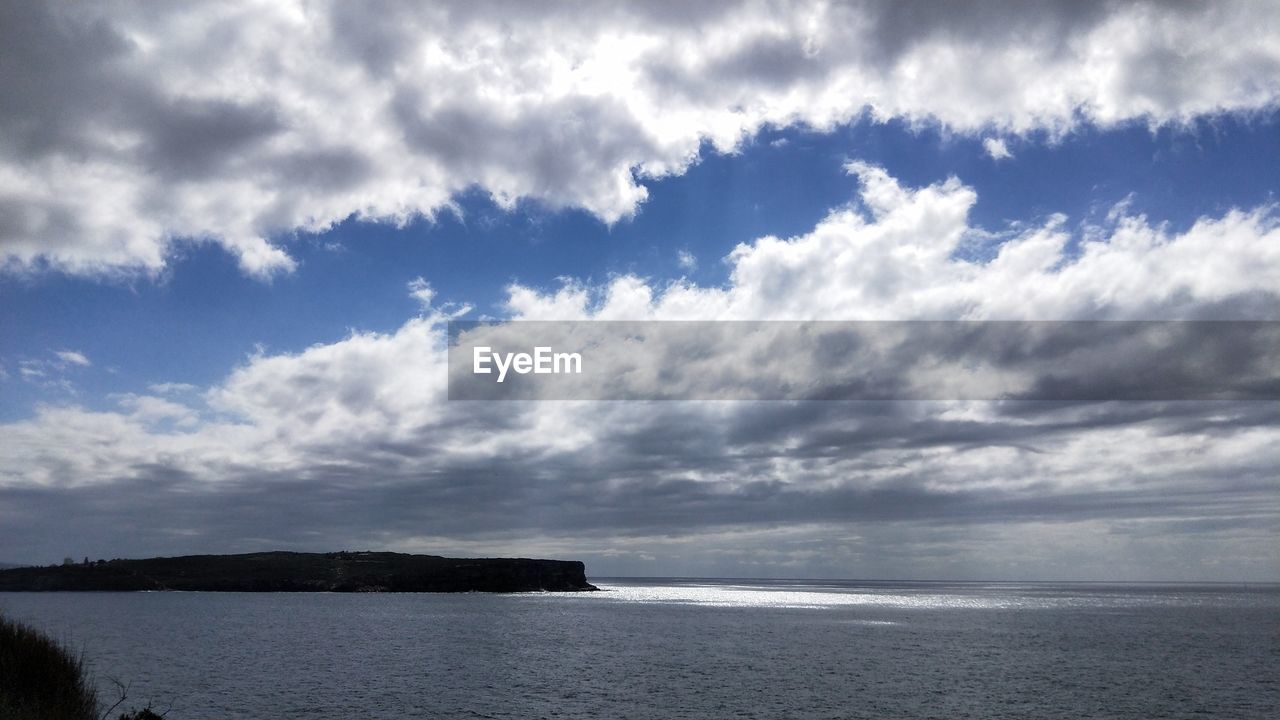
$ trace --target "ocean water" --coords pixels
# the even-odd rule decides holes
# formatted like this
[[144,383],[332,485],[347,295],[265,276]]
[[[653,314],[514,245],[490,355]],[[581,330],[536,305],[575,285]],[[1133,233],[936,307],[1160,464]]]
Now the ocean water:
[[170,720],[217,718],[1177,718],[1280,718],[1280,586],[932,583],[718,580],[603,580],[601,593],[500,595],[152,593],[0,593],[0,612],[41,627],[84,653],[108,696],[111,676],[130,685],[128,705],[170,707]]

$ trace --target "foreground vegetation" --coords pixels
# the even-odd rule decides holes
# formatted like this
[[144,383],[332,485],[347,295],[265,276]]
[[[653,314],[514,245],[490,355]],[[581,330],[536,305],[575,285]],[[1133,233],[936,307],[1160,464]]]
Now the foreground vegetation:
[[[104,720],[124,699],[123,693],[115,704],[104,709],[82,658],[73,654],[59,643],[34,629],[0,616],[0,720]],[[120,714],[119,720],[159,720],[162,716],[145,709]]]

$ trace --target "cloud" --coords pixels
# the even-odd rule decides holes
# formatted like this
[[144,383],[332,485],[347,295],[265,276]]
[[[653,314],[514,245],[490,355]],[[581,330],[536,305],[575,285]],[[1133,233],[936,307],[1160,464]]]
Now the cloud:
[[424,308],[429,308],[436,294],[428,282],[421,277],[417,277],[408,283],[409,295],[419,303]]
[[43,368],[44,364],[38,361],[25,360],[19,362],[19,373],[25,379],[32,379],[44,377],[47,374]]
[[905,187],[879,167],[853,161],[847,168],[861,183],[860,197],[848,206],[834,210],[810,232],[793,238],[766,237],[738,245],[729,255],[730,281],[726,287],[703,287],[681,281],[659,286],[634,275],[619,276],[603,286],[590,288],[571,282],[551,291],[515,285],[509,290],[508,309],[516,319],[701,320],[899,320],[1272,319],[1280,315],[1280,216],[1274,206],[1229,211],[1219,217],[1202,217],[1183,233],[1170,234],[1164,226],[1118,207],[1103,226],[1085,226],[1079,247],[1073,249],[1066,217],[1052,216],[1040,224],[1018,224],[989,260],[966,259],[968,244],[987,232],[968,223],[968,214],[978,199],[975,191],[954,178],[922,188]]
[[49,351],[53,359],[35,358],[26,358],[18,361],[18,374],[21,379],[28,383],[47,389],[75,396],[78,390],[67,375],[68,371],[81,370],[92,365],[88,357],[81,352],[72,350]]
[[86,367],[92,364],[85,355],[79,352],[70,350],[62,350],[54,353],[60,361],[68,365]]
[[198,413],[188,406],[159,397],[131,394],[124,394],[116,398],[119,405],[127,410],[130,418],[146,424],[165,422],[171,422],[180,427],[191,427],[197,424],[199,417]]
[[153,383],[148,386],[148,390],[153,393],[159,395],[189,393],[198,390],[196,386],[187,383],[167,382],[162,383]]
[[[578,403],[474,403],[445,399],[446,322],[453,314],[426,297],[421,312],[392,333],[360,332],[295,353],[254,355],[190,403],[154,396],[122,396],[119,411],[41,405],[33,417],[0,427],[0,537],[17,559],[62,558],[70,543],[115,555],[288,548],[383,547],[439,552],[564,555],[585,558],[596,572],[641,571],[658,560],[664,571],[798,575],[1079,577],[1127,573],[1127,578],[1276,578],[1280,510],[1274,470],[1279,420],[1274,403],[1201,402],[1073,403]],[[854,163],[862,193],[799,237],[745,242],[730,254],[731,278],[723,288],[681,282],[659,286],[630,275],[596,286],[572,281],[552,290],[512,285],[507,298],[512,315],[539,318],[741,319],[816,318],[1245,319],[1277,316],[1277,229],[1273,209],[1233,210],[1172,235],[1159,223],[1121,213],[1068,255],[1063,218],[1019,228],[990,260],[964,259],[974,192],[957,179],[912,189],[873,166]],[[75,533],[50,534],[50,517],[77,517]],[[415,281],[405,291],[425,296],[428,284]],[[1090,556],[1071,550],[1079,533]]]
[[697,258],[690,252],[686,250],[680,250],[677,254],[677,265],[684,271],[691,272],[697,268]]
[[6,4],[0,14],[0,196],[0,253],[9,272],[49,269],[88,274],[156,273],[183,243],[215,243],[237,257],[244,272],[264,278],[296,267],[285,246],[293,233],[321,231],[344,219],[401,223],[440,212],[457,192],[477,186],[506,207],[524,200],[583,209],[612,224],[631,216],[647,196],[644,180],[684,172],[707,143],[726,152],[765,127],[805,126],[821,130],[864,118],[939,123],[957,133],[1063,134],[1082,122],[1168,124],[1206,115],[1271,110],[1280,94],[1280,8],[1264,3],[1230,2],[1207,4],[1038,2],[941,8],[917,3],[769,3],[615,4],[584,10],[578,3],[381,5],[295,1],[259,5]]
[[455,303],[449,302],[438,305],[433,304],[436,298],[436,292],[424,278],[418,277],[410,281],[407,285],[410,297],[417,301],[422,311],[429,315],[453,318],[464,316],[471,312],[473,306],[466,303]]
[[992,159],[996,161],[1013,158],[1013,154],[1009,150],[1004,140],[999,138],[988,137],[983,140],[983,146],[988,156]]

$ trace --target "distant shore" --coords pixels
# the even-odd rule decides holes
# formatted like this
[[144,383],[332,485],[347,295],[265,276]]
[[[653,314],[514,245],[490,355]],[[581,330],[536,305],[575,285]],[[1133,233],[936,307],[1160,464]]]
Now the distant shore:
[[598,589],[586,581],[584,563],[576,561],[517,558],[458,558],[385,552],[344,552],[322,553],[263,552],[231,555],[198,555],[162,558],[97,560],[42,567],[24,567],[0,570],[0,591],[165,591],[286,592],[481,592],[592,591]]

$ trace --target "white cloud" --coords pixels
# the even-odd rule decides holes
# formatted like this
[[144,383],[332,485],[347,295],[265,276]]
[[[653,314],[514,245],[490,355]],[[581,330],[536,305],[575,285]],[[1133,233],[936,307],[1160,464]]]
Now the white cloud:
[[90,361],[82,352],[69,350],[62,350],[54,353],[63,364],[85,367],[92,365]]
[[842,4],[701,3],[604,5],[364,4],[296,0],[263,4],[5,4],[0,19],[0,138],[0,251],[9,270],[52,268],[79,273],[157,272],[170,259],[174,241],[215,242],[238,257],[244,272],[263,277],[295,267],[280,242],[295,231],[319,231],[349,217],[400,223],[441,210],[459,190],[478,185],[505,206],[524,198],[586,209],[608,223],[627,218],[647,196],[641,179],[684,172],[706,140],[726,151],[765,126],[805,125],[823,130],[861,116],[941,123],[959,133],[1063,133],[1082,120],[1106,126],[1135,119],[1153,124],[1182,122],[1200,115],[1271,108],[1280,94],[1280,5],[1229,1],[1204,5],[1056,3],[919,8],[915,2]]
[[82,352],[71,350],[50,351],[54,359],[23,359],[18,362],[18,374],[24,381],[45,389],[75,395],[77,391],[74,385],[66,375],[68,371],[88,367],[93,363]]
[[408,283],[409,295],[419,303],[422,308],[429,308],[436,294],[427,281],[421,277],[417,277]]
[[1011,159],[1013,155],[1008,148],[1004,140],[999,138],[988,137],[984,139],[983,146],[986,152],[991,159],[998,161],[1004,159]]
[[46,373],[44,368],[44,364],[38,361],[25,360],[19,362],[19,373],[25,379],[35,379],[44,377]]
[[146,424],[169,421],[180,427],[192,427],[198,423],[199,416],[197,412],[188,406],[159,397],[133,394],[127,394],[116,397],[118,404],[127,410],[130,418]]
[[697,268],[697,257],[687,250],[680,250],[677,254],[677,264],[684,271],[691,272]]
[[416,277],[407,284],[410,296],[418,302],[422,312],[429,316],[438,316],[448,319],[454,319],[467,315],[473,310],[473,306],[467,303],[457,303],[451,302],[437,303],[436,292],[424,278]]
[[167,382],[162,383],[153,383],[148,386],[148,390],[153,393],[159,395],[178,394],[194,392],[198,387],[189,383]]
[[906,188],[880,168],[856,162],[847,167],[863,184],[858,203],[832,212],[809,233],[789,239],[766,237],[739,245],[730,255],[730,281],[727,287],[702,287],[681,281],[662,286],[634,276],[621,276],[598,288],[569,283],[553,292],[513,285],[507,303],[514,316],[529,319],[721,319],[856,320],[955,319],[996,320],[1273,318],[1280,311],[1274,289],[1280,286],[1280,218],[1273,206],[1230,211],[1218,218],[1202,217],[1182,234],[1120,210],[1102,227],[1085,228],[1085,241],[1073,252],[1065,218],[1056,215],[1040,225],[1020,225],[987,262],[970,261],[956,256],[969,238],[986,233],[967,221],[978,196],[956,178],[922,188]]
[[[789,239],[767,237],[739,245],[730,255],[730,281],[725,287],[705,287],[682,281],[660,286],[634,276],[620,276],[598,287],[570,280],[552,291],[514,285],[507,290],[510,315],[527,319],[1041,319],[1268,319],[1277,315],[1280,280],[1280,224],[1273,209],[1233,210],[1218,218],[1202,218],[1183,233],[1172,233],[1140,216],[1117,214],[1074,253],[1068,254],[1066,220],[1054,217],[1041,226],[1022,226],[989,260],[980,262],[957,258],[956,251],[974,231],[966,219],[977,193],[956,179],[921,188],[906,187],[877,167],[853,162],[849,167],[863,185],[856,204],[834,210],[808,233]],[[393,333],[355,333],[343,340],[287,355],[257,354],[204,396],[213,410],[253,429],[252,436],[274,439],[277,450],[305,463],[306,452],[346,448],[364,441],[408,442],[430,428],[440,442],[469,453],[482,444],[454,414],[458,406],[444,403],[444,321],[455,315],[451,306],[438,307],[428,282],[417,277],[406,290],[422,304],[422,313]],[[191,385],[161,382],[150,387],[157,395],[188,391]],[[47,372],[50,364],[26,360],[18,366],[24,376]],[[563,409],[551,415],[572,416],[574,411]]]

